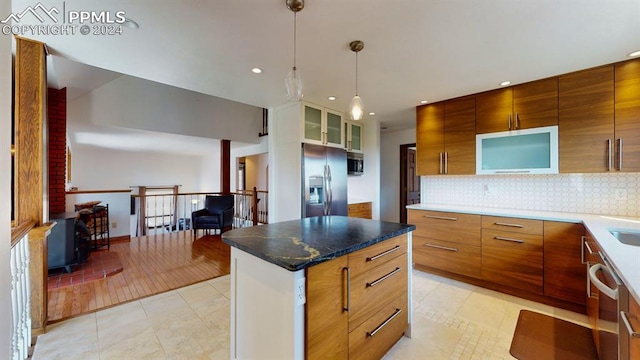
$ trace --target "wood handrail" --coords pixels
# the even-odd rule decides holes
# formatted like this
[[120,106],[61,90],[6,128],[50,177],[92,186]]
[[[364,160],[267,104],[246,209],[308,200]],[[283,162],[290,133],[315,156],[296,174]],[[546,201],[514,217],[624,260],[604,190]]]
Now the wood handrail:
[[129,193],[133,190],[131,189],[122,189],[118,190],[79,190],[67,191],[66,193],[67,195],[76,194],[83,194],[104,193]]
[[17,226],[11,230],[11,248],[12,248],[25,236],[29,233],[29,231],[35,227],[36,223],[35,221],[29,221],[22,223]]

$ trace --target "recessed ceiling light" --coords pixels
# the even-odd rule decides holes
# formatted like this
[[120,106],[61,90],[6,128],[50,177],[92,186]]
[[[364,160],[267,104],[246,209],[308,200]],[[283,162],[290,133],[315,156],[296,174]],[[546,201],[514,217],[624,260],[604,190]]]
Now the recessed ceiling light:
[[511,84],[511,82],[509,81],[504,81],[500,83],[500,86],[506,86]]
[[428,100],[424,100],[420,101],[421,104],[425,104],[428,103]]
[[631,53],[627,55],[630,57],[633,57],[640,56],[640,50],[632,52]]
[[375,114],[375,112],[369,112],[370,117],[371,116],[374,116]]
[[262,72],[262,69],[256,67],[257,68],[253,68],[251,71],[254,73],[258,74]]
[[330,96],[329,95],[328,100],[332,101],[336,100],[336,97],[334,96]]

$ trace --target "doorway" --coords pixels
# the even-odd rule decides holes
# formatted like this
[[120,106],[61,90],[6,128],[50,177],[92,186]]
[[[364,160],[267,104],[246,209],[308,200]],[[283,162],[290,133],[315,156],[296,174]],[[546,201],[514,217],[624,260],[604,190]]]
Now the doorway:
[[400,209],[400,214],[399,218],[401,223],[407,223],[407,205],[418,204],[421,202],[420,189],[420,177],[416,175],[416,143],[400,145]]

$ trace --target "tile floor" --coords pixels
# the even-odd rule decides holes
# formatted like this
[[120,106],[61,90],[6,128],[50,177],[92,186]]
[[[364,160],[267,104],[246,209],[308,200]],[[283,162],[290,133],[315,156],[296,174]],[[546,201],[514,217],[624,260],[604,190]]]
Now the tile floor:
[[[38,337],[33,358],[34,360],[69,359],[229,359],[229,275],[214,279],[72,319],[49,326],[47,334]],[[386,354],[385,359],[514,359],[509,354],[510,343],[520,309],[527,309],[551,315],[583,325],[587,324],[586,316],[503,294],[414,270],[413,301],[413,338],[403,338]]]

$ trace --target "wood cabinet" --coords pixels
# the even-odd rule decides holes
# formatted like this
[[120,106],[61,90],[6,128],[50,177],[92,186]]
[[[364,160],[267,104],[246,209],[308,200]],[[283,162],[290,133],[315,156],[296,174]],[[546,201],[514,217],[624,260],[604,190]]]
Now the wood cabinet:
[[619,171],[632,172],[636,172],[640,171],[640,59],[615,64],[615,144],[614,169]]
[[348,216],[353,217],[363,218],[370,219],[372,218],[372,202],[363,202],[361,203],[356,203],[348,204]]
[[544,221],[544,295],[573,302],[578,304],[585,305],[586,275],[587,277],[586,267],[582,257],[582,243],[585,230],[582,224],[548,221]]
[[401,338],[408,325],[408,284],[407,235],[402,235],[307,269],[306,342],[306,359],[379,359]]
[[626,315],[626,317],[628,324],[624,324],[624,327],[628,333],[629,337],[629,359],[640,359],[640,305],[633,296],[630,296],[629,301],[629,311]]
[[472,95],[418,107],[416,115],[417,143],[418,154],[417,159],[418,175],[450,174],[455,175],[475,174],[475,96]]
[[476,95],[476,130],[477,134],[550,126],[558,124],[558,77],[554,77],[509,87],[485,92]]
[[304,142],[315,144],[342,148],[344,147],[343,128],[343,115],[339,112],[318,106],[307,103],[303,103],[302,117],[304,126],[302,128],[302,138]]
[[481,216],[477,215],[418,210],[410,209],[408,213],[408,223],[414,224],[416,228],[413,233],[413,259],[416,265],[447,271],[453,273],[477,278],[481,277],[481,243],[480,232]]
[[614,65],[600,67],[559,76],[559,172],[564,173],[578,173],[601,172],[609,171],[613,166],[614,110]]
[[354,121],[344,121],[344,127],[343,131],[345,150],[352,152],[363,153],[362,134],[362,124]]
[[487,216],[482,216],[482,278],[493,283],[538,294],[543,294],[543,222],[538,220]]

